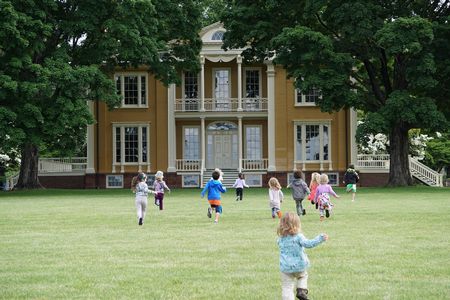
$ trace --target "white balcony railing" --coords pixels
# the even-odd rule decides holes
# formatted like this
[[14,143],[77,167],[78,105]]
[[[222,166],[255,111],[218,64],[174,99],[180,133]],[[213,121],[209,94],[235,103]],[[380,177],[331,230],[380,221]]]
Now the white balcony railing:
[[242,171],[266,171],[268,167],[268,159],[242,159]]
[[200,172],[202,169],[202,160],[200,159],[177,159],[176,162],[176,167],[177,171],[182,172]]
[[357,157],[357,166],[354,166],[358,169],[389,169],[390,158],[389,154],[381,154],[377,155],[365,154],[358,154]]
[[235,112],[239,111],[254,112],[260,112],[267,111],[268,103],[267,98],[242,98],[239,106],[238,98],[204,98],[203,108],[202,106],[201,99],[197,98],[183,98],[175,100],[174,112],[198,112],[202,111],[211,112]]
[[38,166],[38,172],[42,174],[43,173],[84,173],[86,169],[87,163],[87,157],[75,157],[73,158],[40,158]]

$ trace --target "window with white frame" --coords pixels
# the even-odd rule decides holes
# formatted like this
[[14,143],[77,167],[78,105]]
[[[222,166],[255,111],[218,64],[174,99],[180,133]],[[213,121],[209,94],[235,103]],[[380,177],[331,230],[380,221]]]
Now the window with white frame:
[[295,122],[295,157],[296,161],[328,161],[330,156],[329,150],[330,136],[330,123],[309,123]]
[[113,125],[114,155],[116,164],[147,164],[149,160],[149,129],[148,125],[120,125],[117,124]]
[[307,105],[311,106],[315,105],[315,102],[322,97],[320,89],[314,88],[313,88],[304,92],[299,89],[295,89],[295,105],[298,106]]
[[246,141],[245,146],[245,155],[246,159],[255,159],[257,160],[262,158],[262,151],[261,130],[261,126],[245,126],[245,137]]
[[123,175],[107,175],[106,178],[106,188],[122,188],[124,187],[123,180]]
[[339,184],[339,174],[337,173],[324,173],[327,174],[329,179],[329,183],[327,184],[334,186],[338,186]]
[[198,127],[184,127],[184,135],[183,158],[186,159],[199,159],[200,157],[200,128]]
[[262,185],[262,175],[260,174],[245,174],[245,181],[247,185],[255,187],[261,187]]
[[182,178],[183,178],[182,185],[184,187],[199,187],[200,185],[200,176],[198,175],[183,175]]
[[133,74],[115,74],[115,78],[117,94],[121,96],[122,100],[122,107],[147,107],[147,73],[139,73]]
[[212,36],[211,40],[216,41],[221,41],[223,40],[224,32],[225,31],[216,31]]
[[199,83],[198,76],[196,73],[190,72],[185,72],[184,75],[184,98],[189,99],[194,99],[198,98]]
[[261,88],[260,79],[260,70],[258,69],[246,69],[245,72],[245,93],[244,93],[246,98],[258,98],[260,95],[260,86]]

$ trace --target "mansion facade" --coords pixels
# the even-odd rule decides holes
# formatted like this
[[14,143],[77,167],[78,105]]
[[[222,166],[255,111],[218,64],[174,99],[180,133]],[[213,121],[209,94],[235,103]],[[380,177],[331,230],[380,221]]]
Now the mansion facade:
[[350,163],[356,164],[357,150],[355,139],[356,123],[356,111],[344,110],[331,114],[322,112],[315,104],[316,99],[321,96],[320,90],[300,91],[295,89],[293,79],[288,79],[285,69],[268,61],[255,64],[246,64],[241,56],[242,49],[224,51],[221,47],[224,29],[219,22],[203,28],[200,34],[204,44],[200,53],[201,71],[197,74],[188,71],[180,74],[182,84],[165,86],[145,68],[118,70],[114,75],[117,91],[122,97],[121,106],[111,111],[103,102],[89,104],[97,123],[88,127],[86,170],[82,180],[85,188],[128,188],[132,177],[141,171],[152,175],[159,170],[163,171],[165,180],[170,187],[199,187],[209,178],[214,167],[224,170],[225,185],[230,186],[237,177],[238,172],[244,173],[248,183],[253,186],[266,186],[269,178],[275,175],[284,186],[296,170],[303,170],[309,183],[311,172],[328,173],[331,184],[342,185],[343,174]]

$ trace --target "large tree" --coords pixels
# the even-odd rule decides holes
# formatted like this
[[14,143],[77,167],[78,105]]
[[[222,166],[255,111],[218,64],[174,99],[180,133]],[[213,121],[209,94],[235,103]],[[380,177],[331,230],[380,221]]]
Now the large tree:
[[448,125],[447,120],[436,104],[437,99],[442,109],[449,106],[449,95],[436,90],[449,80],[436,72],[437,67],[449,71],[449,52],[442,51],[443,45],[447,50],[450,42],[447,38],[450,26],[448,18],[450,1],[435,1],[407,0],[403,1],[353,0],[349,1],[303,0],[298,1],[282,0],[277,1],[265,0],[252,1],[240,0],[228,0],[226,9],[221,17],[226,29],[224,48],[248,47],[244,56],[249,60],[262,60],[270,58],[287,69],[288,75],[296,79],[296,87],[301,89],[320,88],[323,96],[317,102],[323,111],[331,112],[351,107],[365,111],[367,116],[362,127],[367,132],[388,134],[390,142],[390,174],[389,183],[392,187],[412,184],[408,160],[408,130],[412,128],[438,129]]
[[42,0],[35,1],[20,0],[0,1],[0,140],[3,148],[16,147],[20,148],[22,161],[17,188],[39,188],[37,173],[39,146],[43,144],[48,148],[70,152],[85,141],[86,125],[93,123],[86,101],[105,101],[111,108],[119,103],[111,73],[116,66],[123,67],[144,65],[165,83],[177,81],[177,69],[198,69],[198,54],[202,45],[197,33],[200,29],[201,6],[194,0]]

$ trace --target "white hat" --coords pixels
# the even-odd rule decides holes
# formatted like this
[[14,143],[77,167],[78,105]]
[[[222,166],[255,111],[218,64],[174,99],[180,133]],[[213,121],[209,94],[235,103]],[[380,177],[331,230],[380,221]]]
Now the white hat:
[[155,175],[156,178],[163,178],[163,172],[161,171],[157,171]]

